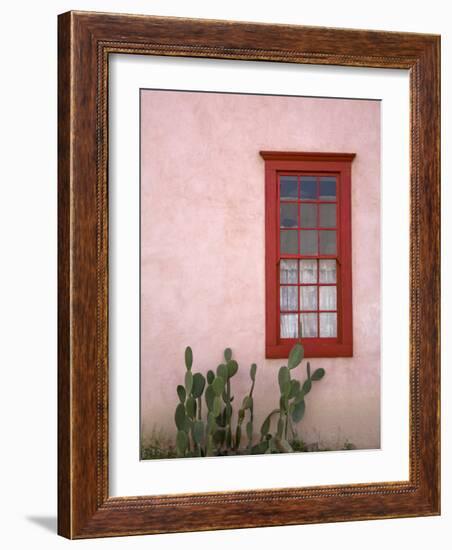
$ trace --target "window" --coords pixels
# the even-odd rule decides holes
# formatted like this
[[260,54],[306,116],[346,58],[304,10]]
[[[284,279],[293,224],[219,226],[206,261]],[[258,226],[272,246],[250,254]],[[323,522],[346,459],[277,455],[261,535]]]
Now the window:
[[320,153],[260,152],[265,161],[266,238],[266,358],[286,358],[293,344],[301,338],[307,357],[324,357],[353,356],[352,333],[351,221],[351,164],[355,154]]

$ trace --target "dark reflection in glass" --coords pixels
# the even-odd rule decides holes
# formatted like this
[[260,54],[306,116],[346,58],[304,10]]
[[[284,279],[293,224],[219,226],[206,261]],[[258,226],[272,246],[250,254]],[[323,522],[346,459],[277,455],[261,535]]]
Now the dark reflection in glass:
[[336,201],[336,177],[325,176],[320,178],[320,200],[332,201]]
[[280,200],[292,200],[298,198],[298,178],[295,176],[280,176]]
[[301,200],[317,200],[317,182],[315,177],[309,176],[303,176],[300,178],[301,188]]
[[320,254],[329,255],[336,255],[336,231],[320,231]]
[[320,212],[319,213],[319,223],[320,227],[336,227],[336,204],[320,204],[319,207]]
[[293,227],[297,227],[298,223],[297,214],[298,204],[294,203],[281,203],[280,208],[280,227],[284,228],[285,227],[289,228]]
[[298,254],[298,245],[297,230],[284,230],[280,232],[280,250],[281,254]]
[[317,255],[317,230],[304,230],[300,232],[300,253],[303,255]]
[[300,227],[306,228],[311,227],[317,227],[317,204],[306,203],[308,204],[301,204],[300,209]]

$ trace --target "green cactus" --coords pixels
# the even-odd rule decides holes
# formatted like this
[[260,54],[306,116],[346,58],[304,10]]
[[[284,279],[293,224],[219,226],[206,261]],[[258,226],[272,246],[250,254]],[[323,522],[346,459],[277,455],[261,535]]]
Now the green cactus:
[[177,453],[179,457],[184,457],[188,448],[188,436],[186,432],[182,430],[177,431],[176,444]]
[[189,347],[187,347],[185,351],[185,363],[187,370],[191,370],[193,361],[193,353],[191,348]]
[[229,360],[227,363],[227,373],[228,379],[232,378],[237,372],[239,367],[238,368],[238,363],[234,360]]
[[214,398],[213,403],[212,412],[215,418],[217,418],[221,413],[221,400],[219,396],[217,394]]
[[209,411],[207,415],[206,434],[206,439],[205,456],[211,456],[213,453],[213,435],[215,431],[216,427],[216,422],[215,417],[212,411]]
[[295,368],[300,364],[304,357],[304,350],[303,346],[299,343],[296,343],[292,348],[289,354],[288,363],[288,368],[291,370]]
[[175,415],[175,419],[176,427],[180,430],[186,430],[187,423],[186,420],[186,414],[185,407],[183,404],[179,403],[176,408]]
[[[235,442],[234,448],[238,451],[240,448],[242,432],[242,426],[245,419],[246,412],[249,411],[249,420],[246,425],[246,433],[248,440],[248,448],[251,450],[253,433],[253,408],[254,404],[252,395],[253,393],[257,368],[255,364],[252,364],[250,370],[250,377],[252,382],[249,394],[243,398],[242,405],[238,412],[238,416],[236,429]],[[234,374],[238,371],[234,366],[230,372]]]
[[185,374],[185,386],[186,394],[188,395],[190,394],[192,390],[193,380],[193,375],[191,371],[192,370],[187,370],[187,371]]
[[[315,381],[319,381],[320,380],[324,377],[325,373],[325,370],[322,368],[320,368],[315,371],[314,372],[311,378],[311,380]],[[308,364],[309,366],[309,363]]]
[[196,401],[194,397],[190,396],[187,400],[185,407],[187,416],[191,419],[194,419],[196,416]]
[[236,449],[239,449],[240,447],[242,430],[241,428],[241,424],[238,423],[236,428],[235,439],[235,445]]
[[197,400],[197,410],[198,420],[201,420],[202,416],[202,395],[205,387],[206,381],[205,377],[200,373],[196,373],[193,377],[192,394],[193,398]]
[[205,432],[204,422],[198,420],[194,422],[193,427],[193,437],[196,444],[200,447],[203,445]]
[[211,385],[216,396],[221,396],[223,392],[225,384],[225,380],[220,376],[216,376],[214,380]]
[[177,388],[177,393],[180,401],[183,405],[185,402],[186,396],[186,392],[184,386],[180,385],[178,385]]
[[204,390],[206,380],[205,380],[204,376],[200,373],[193,374],[192,394],[195,399],[199,398],[202,394]]
[[215,392],[211,384],[210,383],[206,389],[205,395],[205,399],[208,410],[208,411],[212,411],[213,409],[213,404],[215,397]]
[[[263,422],[261,429],[261,442],[252,448],[252,453],[273,452],[291,452],[292,448],[289,442],[289,428],[292,435],[292,440],[296,439],[296,433],[293,424],[299,423],[304,416],[306,407],[305,397],[312,389],[313,382],[321,380],[325,374],[324,369],[318,369],[311,375],[310,362],[307,363],[307,377],[303,384],[298,380],[292,377],[292,372],[302,361],[304,357],[303,345],[298,343],[291,349],[288,360],[288,366],[282,366],[278,372],[278,383],[280,391],[279,408],[272,411]],[[279,413],[275,434],[271,434],[271,418]]]
[[301,421],[304,415],[305,409],[305,403],[304,399],[303,399],[298,402],[294,402],[290,412],[291,412],[291,416],[293,421],[297,423]]
[[226,364],[219,364],[217,368],[217,376],[222,378],[225,382],[227,380],[228,376],[228,372]]
[[[237,411],[236,423],[234,428],[235,415],[233,407],[232,380],[239,370],[239,364],[234,360],[230,347],[224,350],[224,363],[217,365],[216,372],[208,370],[206,375],[193,372],[193,352],[189,346],[185,351],[185,370],[184,384],[177,386],[178,403],[175,412],[175,422],[177,430],[176,441],[177,456],[211,456],[215,454],[235,454],[243,452],[242,446],[245,432],[247,440],[246,449],[252,454],[292,452],[289,436],[289,430],[294,441],[296,433],[294,426],[300,422],[304,416],[306,407],[305,396],[311,392],[313,383],[321,380],[325,375],[324,369],[320,368],[311,373],[310,362],[307,363],[307,377],[302,383],[292,375],[305,357],[302,345],[298,343],[292,349],[288,358],[287,366],[283,366],[278,370],[279,407],[271,411],[262,424],[260,431],[260,441],[253,446],[254,418],[254,402],[253,393],[256,381],[257,365],[252,363],[249,373],[251,384],[249,393],[244,396]],[[204,414],[202,407],[204,401],[206,406]]]

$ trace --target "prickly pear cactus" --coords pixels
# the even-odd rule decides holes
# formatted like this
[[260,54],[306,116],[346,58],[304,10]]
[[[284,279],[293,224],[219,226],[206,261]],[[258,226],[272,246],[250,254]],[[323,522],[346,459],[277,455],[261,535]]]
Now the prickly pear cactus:
[[[278,384],[280,392],[279,401],[279,408],[272,411],[265,419],[261,427],[261,438],[260,443],[252,447],[251,451],[256,454],[272,452],[293,452],[288,439],[296,440],[296,435],[294,424],[298,424],[304,416],[306,407],[305,396],[311,391],[313,383],[321,380],[325,374],[325,370],[320,368],[311,373],[310,362],[306,363],[307,376],[302,385],[299,380],[292,378],[292,374],[302,361],[304,357],[304,350],[302,344],[296,343],[290,352],[287,366],[282,366],[278,372]],[[271,432],[272,418],[277,418],[275,426],[275,433]]]
[[307,363],[307,376],[303,383],[294,377],[295,370],[304,359],[304,351],[302,345],[298,343],[292,349],[288,358],[287,366],[282,366],[278,372],[279,406],[268,414],[260,429],[260,441],[253,446],[254,428],[254,400],[253,393],[256,381],[257,367],[255,363],[251,365],[249,373],[251,383],[249,392],[242,399],[238,409],[234,412],[232,385],[232,380],[239,370],[239,366],[230,348],[225,349],[223,355],[224,359],[215,370],[208,370],[206,375],[193,372],[193,352],[189,346],[185,351],[185,368],[184,383],[177,386],[176,391],[178,399],[174,417],[177,430],[176,447],[178,456],[204,456],[250,453],[293,452],[290,442],[295,436],[294,426],[303,419],[306,407],[305,396],[311,392],[314,383],[320,381],[325,375],[324,369],[320,368],[311,373],[310,362]]

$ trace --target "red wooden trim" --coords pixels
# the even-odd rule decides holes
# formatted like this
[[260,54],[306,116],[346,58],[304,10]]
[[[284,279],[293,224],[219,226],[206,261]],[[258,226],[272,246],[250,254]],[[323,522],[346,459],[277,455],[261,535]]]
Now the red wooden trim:
[[[322,343],[319,339],[302,339],[305,355],[308,358],[335,357],[353,357],[353,345],[345,343],[338,343],[335,338],[333,342],[326,341]],[[273,359],[286,359],[288,356],[290,351],[295,343],[300,341],[297,339],[286,339],[278,341],[279,343],[272,345],[270,343],[266,344],[265,354],[266,358]]]
[[[279,291],[278,286],[279,274],[275,282],[275,271],[274,267],[278,261],[278,240],[279,236],[278,227],[279,213],[277,208],[278,202],[278,187],[272,183],[274,179],[273,171],[266,164],[265,173],[265,205],[265,229],[266,247],[265,246],[266,262],[266,345],[273,347],[277,345],[279,329],[279,321],[278,317],[275,313],[275,304],[279,303]],[[268,284],[272,280],[274,284]]]
[[285,160],[294,161],[328,162],[335,161],[340,162],[350,162],[355,158],[356,154],[354,153],[336,153],[314,152],[291,152],[269,151],[260,151],[260,155],[266,160],[272,160],[281,161]]
[[[353,346],[351,240],[351,163],[356,155],[352,153],[313,153],[263,151],[259,153],[265,159],[266,241],[266,358],[286,358],[291,348],[298,339],[280,339],[279,268],[280,257],[297,259],[311,257],[316,259],[333,258],[338,260],[337,277],[337,338],[302,338],[306,357],[348,357],[353,355]],[[289,172],[300,174],[310,172],[317,176],[324,174],[335,174],[337,178],[337,201],[319,201],[328,204],[337,204],[337,255],[323,255],[319,253],[313,256],[280,254],[279,249],[280,226],[279,221],[279,197],[278,176]],[[294,199],[294,203],[300,202]],[[315,312],[319,314],[320,309]]]
[[341,333],[340,335],[342,344],[349,346],[352,350],[353,337],[352,304],[352,242],[351,219],[351,163],[344,163],[344,169],[341,174],[339,211],[340,221],[340,236],[339,241],[341,266],[339,271],[340,275],[340,292],[338,292],[338,302],[337,307],[342,308],[341,323]]
[[329,159],[324,158],[300,160],[283,158],[281,160],[273,159],[265,160],[265,164],[269,166],[272,169],[276,169],[284,175],[290,175],[291,172],[296,172],[300,170],[298,167],[302,162],[303,166],[303,172],[306,172],[307,176],[310,172],[314,172],[319,175],[328,175],[335,172],[339,172],[342,168],[345,162],[352,162],[348,159],[342,160],[334,158]]

